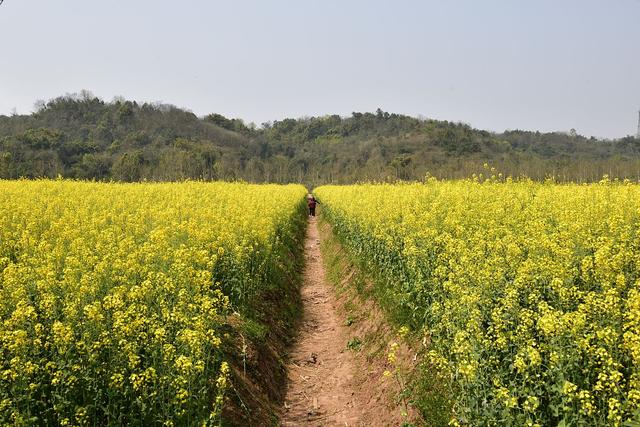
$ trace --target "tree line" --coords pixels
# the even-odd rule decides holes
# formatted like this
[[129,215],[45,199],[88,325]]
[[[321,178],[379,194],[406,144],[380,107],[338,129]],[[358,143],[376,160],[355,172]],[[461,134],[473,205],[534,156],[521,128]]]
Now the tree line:
[[544,133],[518,130],[496,133],[475,129],[463,123],[416,118],[382,111],[353,113],[348,117],[333,115],[273,121],[259,126],[245,124],[241,119],[212,114],[202,117],[171,105],[139,103],[118,98],[108,103],[84,90],[81,94],[62,96],[36,105],[36,111],[28,115],[0,116],[0,179],[50,177],[122,181],[227,180],[243,180],[251,182],[300,182],[310,186],[328,183],[350,183],[363,181],[421,180],[427,175],[442,178],[464,178],[476,173],[487,173],[482,164],[488,163],[505,176],[527,176],[533,179],[554,178],[561,181],[589,182],[599,180],[605,173],[613,178],[640,180],[640,140],[631,136],[614,140],[587,138],[572,132]]

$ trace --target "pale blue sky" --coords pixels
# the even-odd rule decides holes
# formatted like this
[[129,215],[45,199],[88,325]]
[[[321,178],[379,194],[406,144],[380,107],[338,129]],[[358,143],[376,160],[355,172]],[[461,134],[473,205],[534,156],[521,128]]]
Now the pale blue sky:
[[640,102],[640,0],[518,0],[376,1],[369,0],[279,1],[130,0],[114,1],[78,0],[5,0],[0,9],[0,114],[31,112],[35,101],[87,89],[108,101],[117,95],[141,101],[162,101],[192,110],[199,115],[215,112],[257,123],[289,117],[382,110],[469,123],[476,127],[497,131],[516,128],[546,131],[575,129],[586,135],[617,137],[635,133]]

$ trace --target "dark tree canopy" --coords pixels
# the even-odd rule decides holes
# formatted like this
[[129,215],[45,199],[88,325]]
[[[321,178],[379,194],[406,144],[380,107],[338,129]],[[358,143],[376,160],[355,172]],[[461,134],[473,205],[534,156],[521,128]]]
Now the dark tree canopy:
[[106,103],[86,91],[36,103],[36,112],[30,115],[0,116],[0,178],[8,179],[64,176],[72,178],[125,181],[203,179],[245,180],[255,182],[301,182],[311,186],[329,182],[350,183],[358,181],[419,180],[428,175],[444,178],[462,178],[483,170],[485,161],[505,175],[543,179],[552,176],[559,180],[598,181],[603,175],[636,180],[640,179],[640,140],[630,136],[616,140],[601,140],[580,136],[575,131],[566,133],[544,133],[518,130],[495,133],[474,129],[466,124],[417,118],[381,111],[371,112],[354,112],[348,117],[333,115],[274,121],[257,128],[238,119],[213,113],[201,118],[192,113],[167,104],[138,103],[119,98]]

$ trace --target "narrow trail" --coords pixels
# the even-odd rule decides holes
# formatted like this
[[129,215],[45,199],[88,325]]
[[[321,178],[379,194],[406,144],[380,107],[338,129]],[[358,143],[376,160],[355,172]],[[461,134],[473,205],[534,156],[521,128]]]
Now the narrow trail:
[[316,217],[311,217],[308,224],[305,246],[305,262],[304,281],[301,291],[304,311],[298,337],[292,349],[288,366],[288,387],[282,421],[282,426],[357,426],[362,415],[362,408],[358,405],[353,380],[356,365],[352,354],[347,348],[348,337],[344,320],[339,317],[336,310],[336,300],[332,289],[325,279],[325,271],[320,250],[319,232]]

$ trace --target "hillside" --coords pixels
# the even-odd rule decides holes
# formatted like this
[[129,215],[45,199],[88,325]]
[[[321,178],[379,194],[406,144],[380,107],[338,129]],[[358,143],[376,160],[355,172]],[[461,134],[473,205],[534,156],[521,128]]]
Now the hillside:
[[168,105],[119,100],[107,102],[84,92],[80,95],[63,96],[41,104],[32,115],[0,116],[0,178],[39,177],[57,177],[123,181],[200,179],[243,180],[254,182],[301,182],[311,186],[329,182],[346,183],[361,181],[408,180],[423,179],[426,174],[443,178],[458,178],[484,172],[482,165],[486,162],[504,174],[542,179],[552,175],[560,180],[591,181],[600,179],[603,174],[636,180],[640,178],[640,140],[629,136],[615,141],[588,138],[575,134],[510,131],[495,133],[474,129],[466,124],[414,118],[378,110],[374,113],[353,113],[350,117],[330,116],[283,120],[264,124],[259,128],[214,113],[202,118],[190,112]]

